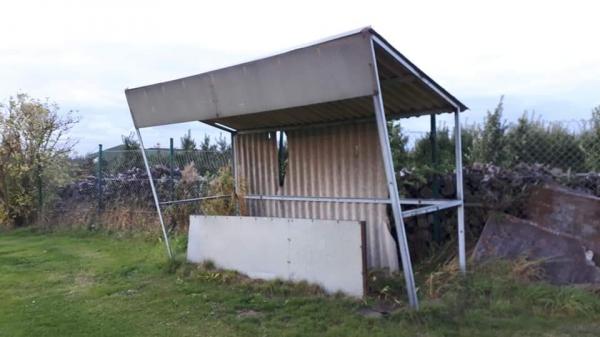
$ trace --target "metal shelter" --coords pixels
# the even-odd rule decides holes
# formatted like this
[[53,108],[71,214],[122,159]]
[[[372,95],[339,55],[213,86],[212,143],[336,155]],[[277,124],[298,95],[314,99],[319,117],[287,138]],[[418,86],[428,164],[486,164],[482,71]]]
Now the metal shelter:
[[[313,129],[319,126],[345,125],[364,122],[373,124],[373,138],[380,155],[374,156],[383,168],[385,197],[334,195],[303,195],[302,191],[287,195],[283,189],[271,194],[265,192],[246,195],[249,200],[354,204],[390,205],[395,225],[401,260],[410,306],[419,308],[403,218],[456,207],[458,214],[458,251],[460,270],[466,270],[464,230],[464,217],[460,119],[459,113],[468,108],[440,86],[399,52],[372,28],[367,27],[261,59],[189,77],[126,90],[126,96],[139,139],[168,253],[172,255],[161,211],[162,204],[156,192],[139,128],[193,121],[199,121],[232,133],[234,157],[234,174],[243,165],[239,138],[243,135],[282,131]],[[399,196],[387,127],[387,119],[445,113],[454,113],[455,128],[456,178],[456,199],[407,199]],[[402,211],[401,205],[420,205],[418,208]],[[309,148],[303,154],[311,154]]]

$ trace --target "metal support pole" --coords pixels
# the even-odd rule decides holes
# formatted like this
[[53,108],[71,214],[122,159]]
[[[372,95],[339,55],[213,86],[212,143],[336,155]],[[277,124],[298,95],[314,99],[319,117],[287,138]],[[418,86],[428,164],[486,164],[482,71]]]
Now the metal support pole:
[[169,155],[170,155],[169,159],[170,171],[170,200],[174,200],[175,199],[174,186],[174,143],[173,138],[170,138],[170,150]]
[[[439,159],[437,141],[437,137],[436,114],[432,113],[430,116],[430,140],[433,172],[432,177],[432,198],[439,198],[439,177],[438,175]],[[439,215],[436,211],[432,215],[433,219],[432,224],[432,233],[433,241],[440,245],[441,241],[441,228]]]
[[172,251],[170,246],[168,237],[164,222],[159,200],[155,187],[149,164],[146,156],[145,149],[139,128],[136,128],[136,131],[140,145],[142,155],[148,176],[149,181],[155,204],[159,218],[164,239],[168,255],[172,260],[173,256]]
[[466,273],[466,262],[465,239],[465,228],[464,224],[465,220],[464,213],[464,208],[463,177],[462,152],[462,145],[460,119],[460,111],[458,108],[455,112],[455,147],[456,169],[456,199],[461,201],[461,202],[457,209],[458,245],[459,267],[462,273]]
[[241,202],[238,198],[237,193],[237,189],[238,189],[237,185],[238,181],[237,177],[236,158],[236,148],[235,150],[236,134],[233,132],[230,133],[231,139],[231,164],[232,168],[233,186],[233,194],[232,203],[234,203],[235,214],[240,215],[239,202]]
[[411,259],[404,225],[396,179],[393,162],[382,96],[373,41],[371,39],[371,48],[374,74],[377,85],[377,92],[373,97],[373,102],[375,113],[381,151],[383,159],[385,172],[387,180],[387,185],[391,203],[396,230],[397,240],[399,247],[409,303],[410,307],[417,310],[419,306],[415,285]]

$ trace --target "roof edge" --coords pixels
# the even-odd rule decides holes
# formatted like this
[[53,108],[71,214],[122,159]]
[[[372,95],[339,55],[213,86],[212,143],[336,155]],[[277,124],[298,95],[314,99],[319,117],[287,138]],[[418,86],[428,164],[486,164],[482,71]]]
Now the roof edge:
[[423,78],[441,92],[445,95],[455,104],[459,107],[461,112],[470,109],[453,95],[451,94],[434,80],[399,51],[380,34],[371,27],[370,26],[364,29],[368,29],[369,33],[375,36],[398,56],[418,73],[419,77]]
[[356,35],[362,34],[365,32],[375,32],[370,25],[355,29],[349,31],[306,43],[295,46],[270,53],[241,62],[218,68],[213,69],[192,75],[154,83],[130,88],[123,89],[126,93],[131,90],[141,89],[159,84],[163,84],[180,80],[188,79],[199,75],[216,71],[240,66],[276,56],[282,55],[299,50],[311,47],[316,45],[333,41]]
[[380,34],[370,26],[364,26],[362,27],[314,41],[271,53],[242,62],[192,75],[169,80],[131,88],[125,88],[125,92],[146,88],[160,84],[164,84],[176,81],[188,79],[198,75],[239,66],[247,64],[268,58],[289,53],[295,51],[321,44],[356,35],[367,33],[375,37],[396,54],[391,56],[397,56],[417,72],[418,77],[428,85],[432,85],[434,88],[442,93],[441,97],[449,101],[459,107],[460,112],[470,109],[440,85],[399,51]]

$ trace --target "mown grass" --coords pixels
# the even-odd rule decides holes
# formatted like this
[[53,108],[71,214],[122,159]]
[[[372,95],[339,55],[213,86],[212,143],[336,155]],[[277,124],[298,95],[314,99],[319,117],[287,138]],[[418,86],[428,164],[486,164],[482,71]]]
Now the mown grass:
[[[294,285],[284,282],[258,282],[249,280],[234,273],[215,270],[209,266],[196,266],[180,262],[186,238],[179,238],[174,244],[181,255],[176,262],[167,262],[160,242],[141,236],[128,235],[122,236],[83,232],[46,233],[21,230],[0,233],[0,336],[316,336],[597,336],[600,329],[600,297],[593,292],[571,287],[556,287],[538,282],[532,283],[523,279],[521,270],[508,263],[496,263],[480,267],[466,277],[459,276],[450,263],[433,271],[421,270],[418,274],[422,309],[418,312],[409,311],[404,304],[400,280],[373,277],[374,295],[362,302],[339,296],[326,296],[317,288],[306,284]],[[375,305],[382,300],[400,302],[393,313],[380,319],[366,318],[356,312],[362,308]]]

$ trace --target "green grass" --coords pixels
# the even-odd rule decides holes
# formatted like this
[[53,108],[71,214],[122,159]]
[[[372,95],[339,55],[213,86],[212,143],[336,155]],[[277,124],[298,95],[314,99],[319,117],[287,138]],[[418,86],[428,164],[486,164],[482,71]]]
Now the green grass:
[[[483,268],[466,277],[440,277],[427,288],[425,280],[433,274],[420,274],[422,310],[416,313],[405,308],[403,303],[394,314],[378,319],[366,318],[356,313],[360,308],[374,304],[375,298],[359,301],[337,296],[325,296],[309,284],[293,285],[282,282],[258,282],[248,280],[235,274],[181,263],[167,263],[160,242],[142,237],[84,233],[39,233],[29,230],[0,232],[0,336],[326,336],[598,336],[600,329],[600,300],[596,294],[579,289],[554,287],[540,283],[523,283],[512,277],[510,264],[500,264]],[[376,283],[383,283],[378,294],[392,299],[400,289],[392,281],[378,279]],[[185,241],[181,237],[175,244],[181,254]]]

